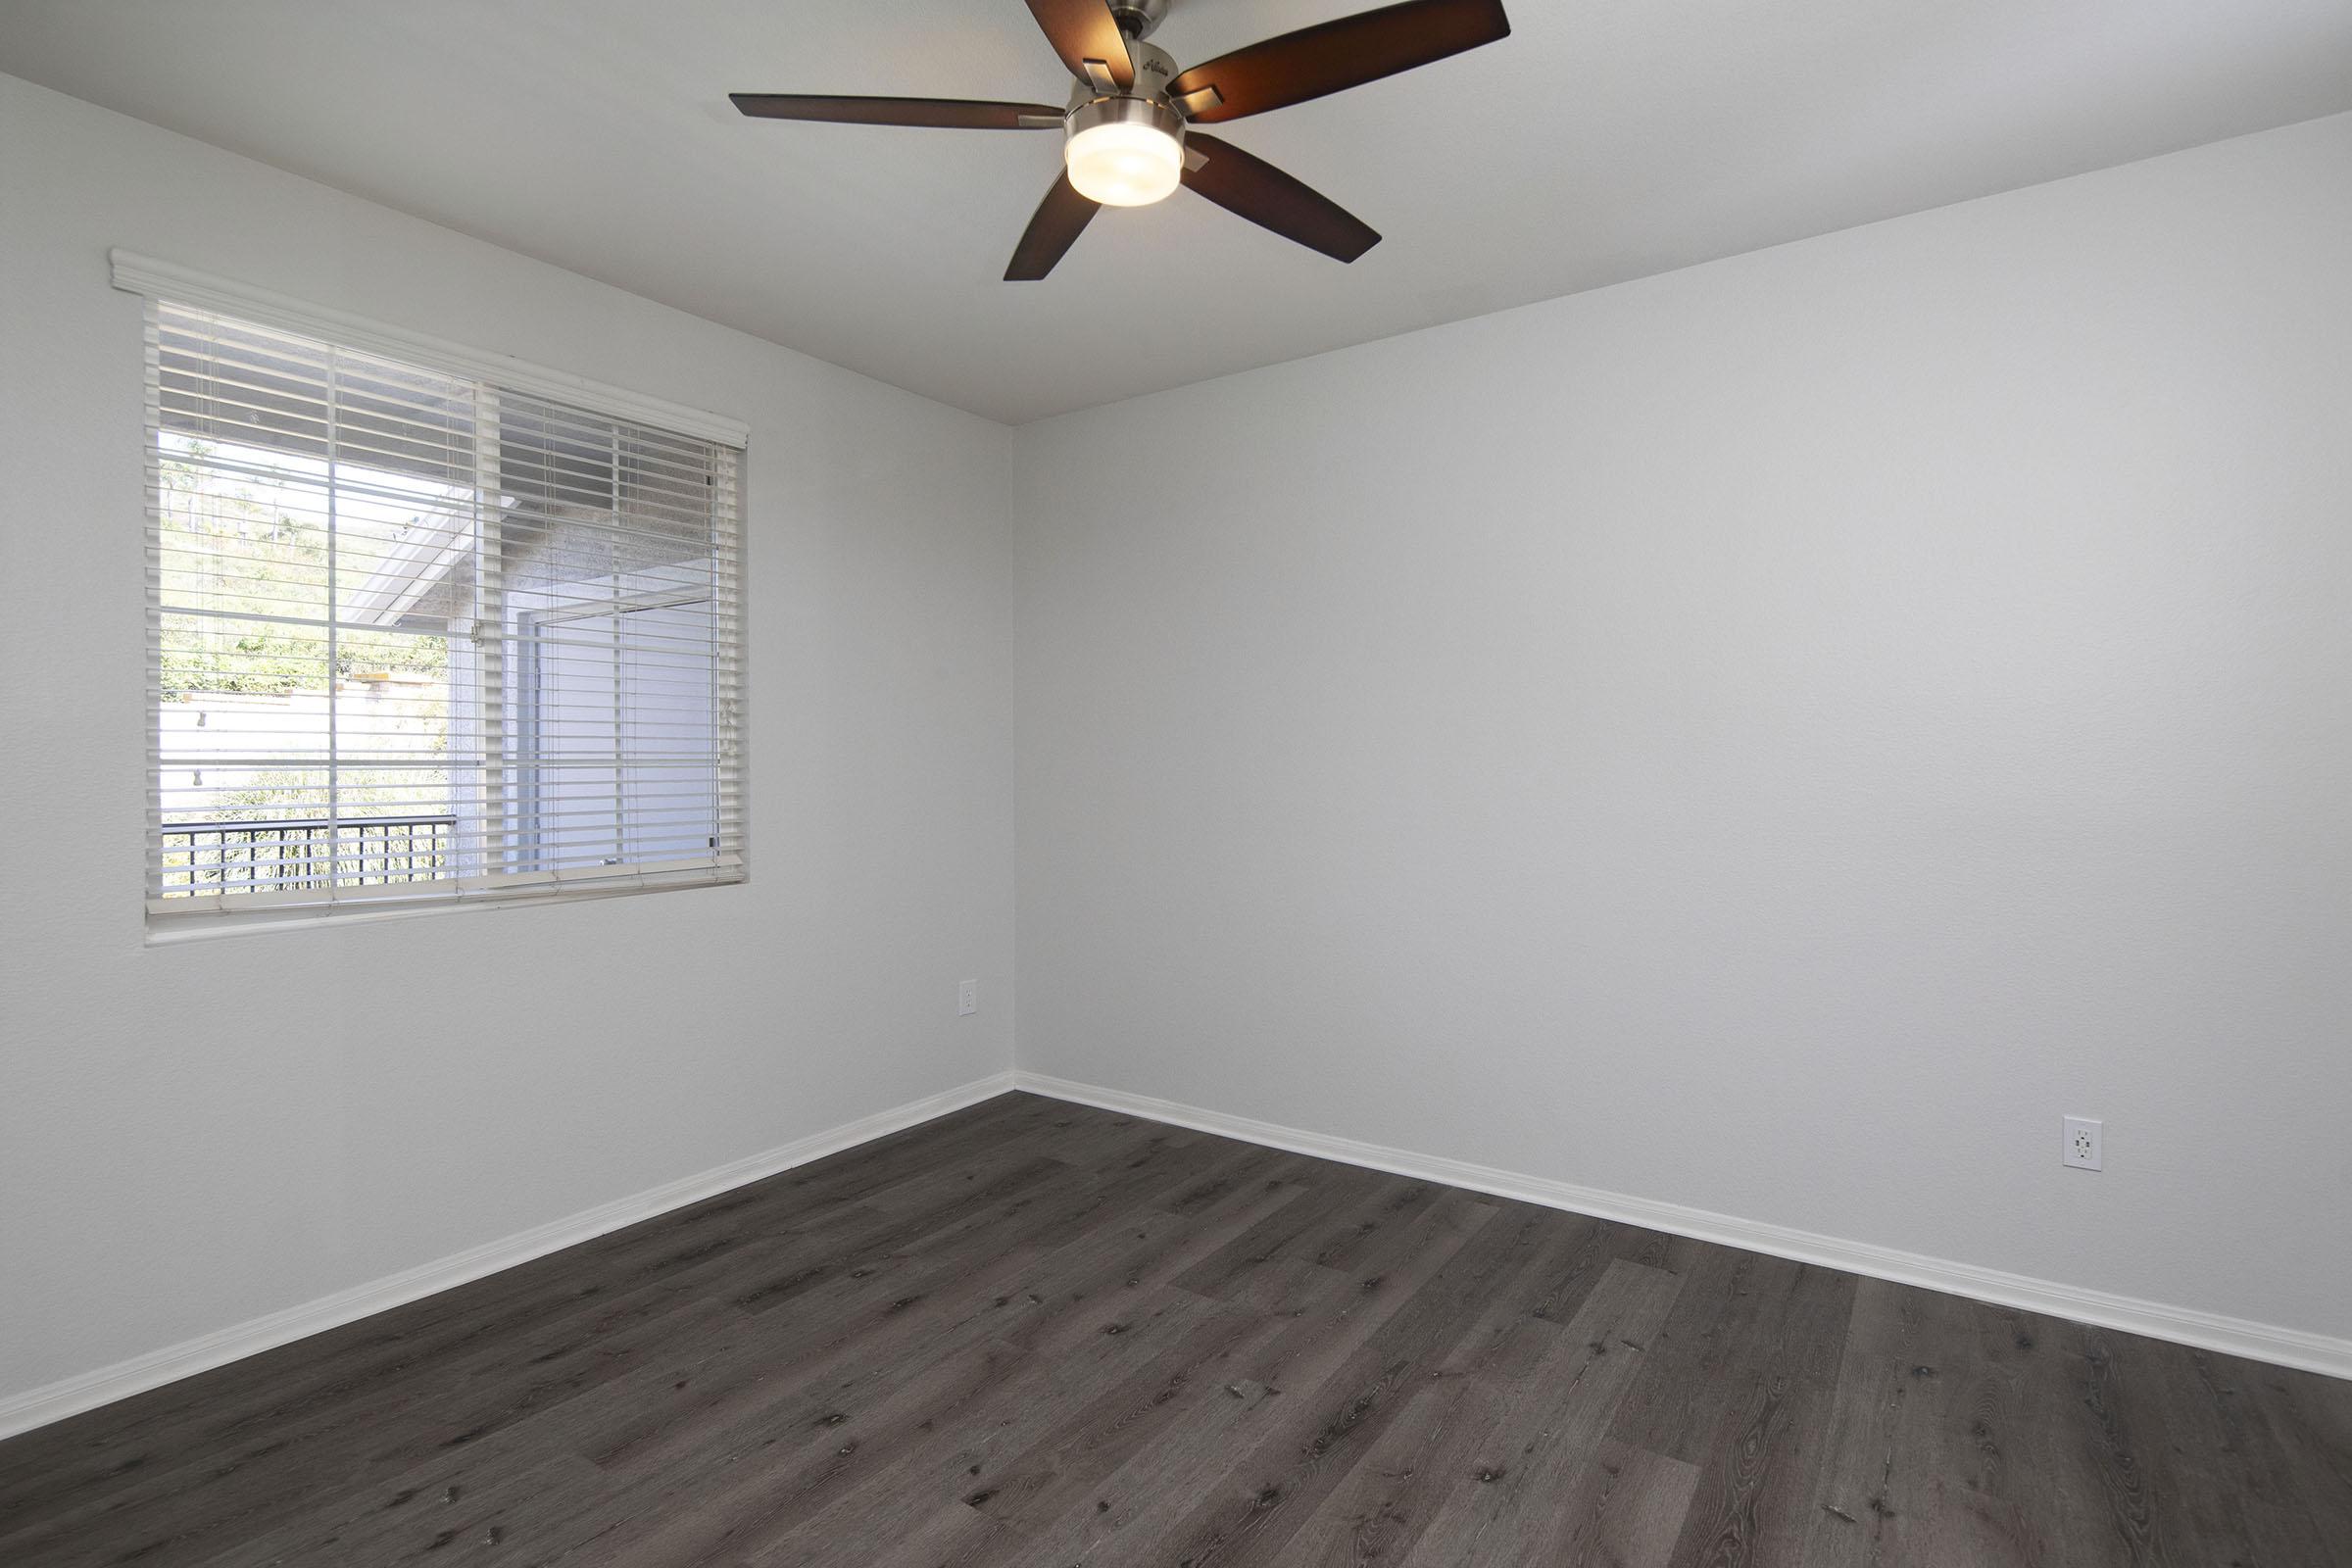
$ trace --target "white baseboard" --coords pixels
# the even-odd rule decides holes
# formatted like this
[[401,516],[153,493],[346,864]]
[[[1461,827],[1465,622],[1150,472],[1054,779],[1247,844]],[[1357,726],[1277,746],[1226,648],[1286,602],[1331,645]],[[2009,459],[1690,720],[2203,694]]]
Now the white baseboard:
[[1005,1093],[1014,1086],[1008,1071],[952,1089],[397,1273],[21,1394],[0,1397],[0,1439],[17,1434],[466,1283]]
[[1373,1168],[1760,1252],[2341,1378],[2352,1378],[2352,1341],[2165,1304],[1689,1207],[1308,1131],[1021,1070],[1013,1075],[1020,1090],[1322,1158]]
[[2352,1341],[2129,1298],[1697,1209],[1332,1136],[1025,1071],[997,1074],[386,1277],[21,1394],[0,1397],[0,1438],[6,1438],[457,1286],[1016,1089],[1338,1161],[1369,1167],[2319,1373],[2352,1379]]

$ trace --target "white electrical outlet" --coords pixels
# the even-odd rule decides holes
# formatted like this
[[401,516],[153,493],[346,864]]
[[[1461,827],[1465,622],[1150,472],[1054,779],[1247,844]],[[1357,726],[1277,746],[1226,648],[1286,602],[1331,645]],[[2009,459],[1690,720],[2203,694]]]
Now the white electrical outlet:
[[977,1012],[977,979],[965,979],[959,983],[957,998],[957,1015],[969,1015]]
[[2097,1171],[2102,1168],[2101,1150],[2102,1122],[2096,1119],[2070,1116],[2064,1119],[2065,1146],[2062,1162],[2069,1167]]

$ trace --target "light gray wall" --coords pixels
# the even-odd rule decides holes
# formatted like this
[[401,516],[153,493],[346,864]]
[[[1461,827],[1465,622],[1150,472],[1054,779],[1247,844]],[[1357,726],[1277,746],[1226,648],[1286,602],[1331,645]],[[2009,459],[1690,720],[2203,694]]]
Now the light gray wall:
[[[2352,1333],[2352,117],[2340,117],[1031,425],[1019,432],[1018,861],[1022,1067],[1267,1120],[2314,1332]],[[2061,1115],[2106,1118],[2104,1173],[2060,1168]]]
[[[0,1396],[450,1254],[1004,1068],[1011,1053],[1010,638],[1002,427],[208,147],[0,75]],[[108,287],[107,248],[119,245],[375,318],[742,417],[753,425],[746,479],[754,880],[746,887],[144,948],[141,915],[144,741],[141,302]],[[956,1017],[956,984],[979,977],[983,1011]]]

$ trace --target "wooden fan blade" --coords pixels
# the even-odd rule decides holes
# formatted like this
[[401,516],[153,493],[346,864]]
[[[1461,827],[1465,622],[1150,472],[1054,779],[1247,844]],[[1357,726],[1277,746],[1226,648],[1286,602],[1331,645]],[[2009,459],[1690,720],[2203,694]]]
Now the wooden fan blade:
[[1053,270],[1099,210],[1099,204],[1079,193],[1069,182],[1065,169],[1041,203],[1019,242],[1004,276],[1007,281],[1044,279]]
[[1207,133],[1188,132],[1187,149],[1202,156],[1197,167],[1189,160],[1182,181],[1189,187],[1226,209],[1277,234],[1348,264],[1379,242],[1381,235],[1343,208],[1281,170]]
[[1183,71],[1170,84],[1169,92],[1197,123],[1229,121],[1327,95],[1424,65],[1506,37],[1511,29],[1499,0],[1409,0],[1281,35]]
[[734,93],[729,98],[748,117],[835,122],[979,129],[1060,128],[1064,112],[1054,105],[1008,102],[895,97]]
[[[1099,84],[1098,70],[1121,90],[1133,86],[1134,69],[1124,36],[1104,0],[1027,0],[1027,5],[1055,51],[1073,76]],[[1090,72],[1090,62],[1098,69]]]

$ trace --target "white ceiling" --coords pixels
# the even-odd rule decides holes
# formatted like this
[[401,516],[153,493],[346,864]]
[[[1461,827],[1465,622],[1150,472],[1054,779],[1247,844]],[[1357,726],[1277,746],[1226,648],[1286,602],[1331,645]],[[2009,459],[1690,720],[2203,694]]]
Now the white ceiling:
[[[38,0],[0,2],[1,69],[1007,422],[1037,417],[2352,108],[2352,3],[2321,0],[1511,0],[1515,36],[1415,73],[1216,129],[1328,193],[1387,236],[1351,268],[1280,240],[1186,193],[1151,210],[1103,213],[1045,283],[999,282],[1006,257],[1058,166],[1058,136],[745,122],[725,102],[729,89],[1060,99],[1066,79],[1020,0]],[[1179,0],[1153,40],[1184,64],[1363,6],[1361,0]]]

